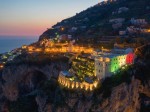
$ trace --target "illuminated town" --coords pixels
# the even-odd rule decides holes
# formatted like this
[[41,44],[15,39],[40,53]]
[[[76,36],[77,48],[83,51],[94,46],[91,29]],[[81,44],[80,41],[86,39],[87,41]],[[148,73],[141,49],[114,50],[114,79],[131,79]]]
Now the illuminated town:
[[14,0],[10,1],[6,0],[1,0],[1,5],[0,9],[1,13],[0,26],[0,112],[150,112],[150,0],[73,0]]
[[[94,48],[90,47],[85,47],[77,45],[76,45],[74,41],[58,42],[54,42],[53,40],[49,39],[43,39],[45,40],[39,42],[40,45],[37,48],[35,45],[31,45],[27,46],[25,45],[18,51],[25,51],[29,53],[29,54],[36,53],[56,54],[64,54],[65,57],[69,55],[65,55],[65,54],[69,54],[71,55],[69,58],[71,64],[71,68],[67,71],[60,71],[58,79],[59,84],[63,87],[70,89],[79,89],[89,91],[91,91],[101,85],[101,83],[105,78],[110,77],[115,74],[115,73],[121,69],[125,69],[128,65],[130,65],[134,63],[134,57],[133,49],[131,48],[121,49],[115,48],[111,50],[103,47],[102,48],[98,50],[94,50]],[[3,65],[0,66],[3,67]]]
[[79,89],[89,91],[91,91],[100,86],[102,80],[115,74],[118,70],[123,69],[124,69],[129,65],[134,63],[134,55],[133,50],[132,48],[122,49],[115,48],[111,50],[103,48],[99,49],[98,51],[91,47],[84,47],[77,45],[76,46],[74,41],[58,42],[53,42],[53,40],[49,40],[43,39],[45,40],[39,42],[40,46],[30,45],[29,46],[23,45],[21,48],[3,55],[1,59],[7,60],[2,63],[1,62],[0,69],[2,69],[3,68],[5,63],[12,60],[17,56],[21,54],[21,52],[28,52],[29,54],[38,53],[54,54],[58,54],[60,53],[65,55],[63,56],[68,56],[64,54],[71,54],[71,57],[69,57],[71,65],[71,68],[67,71],[61,71],[59,74],[58,81],[61,86],[64,87],[71,89]]

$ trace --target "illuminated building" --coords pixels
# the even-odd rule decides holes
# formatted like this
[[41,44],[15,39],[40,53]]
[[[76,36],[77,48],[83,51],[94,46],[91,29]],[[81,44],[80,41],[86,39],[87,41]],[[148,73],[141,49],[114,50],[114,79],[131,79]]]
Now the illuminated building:
[[133,53],[129,53],[128,55],[127,53],[126,60],[126,64],[132,64],[134,61],[134,54]]
[[26,49],[27,47],[28,46],[24,45],[23,44],[22,49]]
[[[83,55],[79,55],[74,59],[72,61],[72,66],[68,74],[70,75],[66,75],[66,72],[60,72],[58,82],[65,87],[71,88],[74,89],[74,88],[76,89],[78,88],[86,90],[92,90],[97,87],[98,81],[100,84],[100,80],[102,79],[106,79],[104,78],[109,77],[112,75],[120,69],[123,68],[125,69],[124,65],[133,64],[134,62],[134,55],[130,49],[124,50],[117,49],[110,53],[102,52],[91,54],[93,55],[88,55],[81,54]],[[77,82],[77,86],[76,84]]]
[[134,54],[130,52],[131,53],[125,54],[110,54],[112,53],[107,54],[109,53],[105,54],[106,53],[99,55],[101,56],[97,56],[95,59],[95,75],[99,78],[97,79],[102,79],[110,76],[114,73],[118,71],[122,66],[129,64],[133,64],[134,62]]
[[95,65],[94,63],[94,59],[91,59],[85,56],[81,55],[79,56],[78,56],[74,59],[72,61],[72,68],[68,71],[70,72],[65,71],[61,71],[59,75],[58,81],[60,84],[61,85],[68,88],[73,89],[81,89],[87,91],[91,91],[96,88],[97,88],[98,82],[96,75],[95,77],[94,69]]

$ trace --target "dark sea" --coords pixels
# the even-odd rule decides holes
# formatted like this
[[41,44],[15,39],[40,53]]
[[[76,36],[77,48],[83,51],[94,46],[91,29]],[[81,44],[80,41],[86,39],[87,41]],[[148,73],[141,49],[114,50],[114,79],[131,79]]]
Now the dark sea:
[[37,41],[38,39],[38,37],[25,37],[21,36],[23,37],[19,36],[21,37],[13,36],[0,36],[0,54],[3,53],[13,50],[13,49],[21,47],[23,45],[28,45],[32,43]]

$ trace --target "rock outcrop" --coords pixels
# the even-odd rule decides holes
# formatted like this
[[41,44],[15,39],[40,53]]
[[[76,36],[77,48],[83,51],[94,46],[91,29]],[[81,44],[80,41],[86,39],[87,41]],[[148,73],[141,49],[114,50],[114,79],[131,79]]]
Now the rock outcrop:
[[136,79],[132,79],[132,81],[130,85],[126,84],[127,83],[122,83],[122,84],[114,88],[113,89],[112,93],[110,98],[106,99],[105,104],[102,104],[102,111],[107,112],[117,112],[115,111],[122,112],[139,112],[140,110],[140,94],[139,90],[141,86],[142,86],[140,81]]
[[26,94],[24,93],[28,93],[35,89],[36,89],[37,86],[39,86],[39,84],[45,81],[51,79],[49,78],[53,77],[57,78],[61,70],[67,70],[68,68],[68,64],[66,63],[60,62],[56,62],[54,63],[48,64],[41,67],[35,65],[35,66],[22,65],[16,66],[12,66],[5,68],[3,72],[2,77],[4,81],[4,84],[2,85],[4,96],[5,96],[11,101],[15,101],[19,97],[19,93]]

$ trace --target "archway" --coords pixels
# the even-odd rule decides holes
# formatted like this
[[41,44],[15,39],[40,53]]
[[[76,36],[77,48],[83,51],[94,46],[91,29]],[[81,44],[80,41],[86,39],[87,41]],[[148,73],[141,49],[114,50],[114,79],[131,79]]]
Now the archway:
[[32,70],[28,72],[24,75],[24,76],[22,80],[19,85],[19,89],[21,94],[25,94],[29,93],[38,88],[41,86],[42,86],[43,83],[48,79],[46,75],[42,72],[38,70]]

